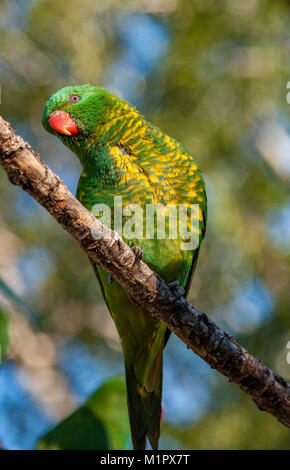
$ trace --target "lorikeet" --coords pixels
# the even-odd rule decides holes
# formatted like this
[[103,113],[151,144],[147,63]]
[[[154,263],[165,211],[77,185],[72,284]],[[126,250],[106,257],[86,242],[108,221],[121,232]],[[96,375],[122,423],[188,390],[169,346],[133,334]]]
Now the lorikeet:
[[[198,256],[200,243],[205,233],[206,221],[206,194],[203,179],[193,157],[185,149],[182,145],[145,120],[135,107],[105,89],[87,84],[80,86],[69,86],[58,91],[48,100],[42,115],[44,129],[60,138],[62,142],[76,154],[84,168],[78,182],[77,197],[90,211],[97,204],[104,203],[114,212],[114,196],[122,196],[122,206],[137,204],[143,209],[150,204],[183,204],[187,206],[198,203],[198,210],[195,216],[199,221],[198,230],[198,243],[193,249],[184,249],[180,234],[176,239],[138,236],[122,236],[130,246],[141,247],[144,253],[143,260],[167,282],[179,281],[179,285],[188,292]],[[160,430],[162,384],[162,363],[163,349],[169,336],[165,326],[133,302],[125,290],[102,269],[92,263],[103,295],[119,334],[124,358],[127,388],[127,398],[132,438],[134,449],[145,449],[147,436],[153,449],[157,449]]]

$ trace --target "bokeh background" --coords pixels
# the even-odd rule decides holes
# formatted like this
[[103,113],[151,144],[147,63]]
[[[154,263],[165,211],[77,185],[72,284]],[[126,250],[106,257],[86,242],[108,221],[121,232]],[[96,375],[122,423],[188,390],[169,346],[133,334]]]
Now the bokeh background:
[[[181,142],[195,155],[206,181],[209,205],[208,229],[190,294],[190,300],[209,315],[255,355],[284,377],[290,380],[290,339],[289,316],[290,266],[290,127],[289,123],[290,93],[289,50],[290,1],[281,0],[121,0],[94,1],[90,0],[2,0],[0,4],[0,53],[1,113],[74,192],[81,167],[75,157],[41,127],[40,118],[45,101],[56,90],[69,84],[91,83],[104,86],[134,103],[150,121]],[[0,176],[0,337],[2,353],[0,372],[0,442],[5,449],[59,448],[131,448],[125,402],[122,356],[115,328],[103,302],[88,260],[78,247],[42,208],[20,189],[12,186],[2,170]],[[166,414],[160,445],[163,449],[286,449],[290,447],[290,432],[268,414],[259,411],[248,397],[188,350],[182,342],[172,335],[166,350],[164,361],[164,399]],[[59,423],[80,407],[78,411],[47,435]]]

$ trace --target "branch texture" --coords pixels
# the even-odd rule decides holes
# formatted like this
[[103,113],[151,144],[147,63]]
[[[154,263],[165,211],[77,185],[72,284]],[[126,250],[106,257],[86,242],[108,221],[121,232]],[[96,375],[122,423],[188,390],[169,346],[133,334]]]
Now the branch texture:
[[0,163],[12,183],[21,187],[43,206],[95,262],[111,274],[127,291],[135,302],[144,308],[155,318],[161,321],[191,349],[215,369],[224,375],[241,389],[251,396],[258,408],[271,414],[286,426],[290,428],[290,385],[281,377],[268,368],[259,360],[252,356],[229,335],[220,328],[203,313],[193,306],[182,297],[177,289],[169,286],[142,261],[135,263],[135,254],[115,231],[110,239],[106,237],[94,238],[91,232],[104,234],[108,231],[91,213],[78,202],[58,176],[49,169],[36,152],[20,137],[15,135],[10,125],[0,117]]

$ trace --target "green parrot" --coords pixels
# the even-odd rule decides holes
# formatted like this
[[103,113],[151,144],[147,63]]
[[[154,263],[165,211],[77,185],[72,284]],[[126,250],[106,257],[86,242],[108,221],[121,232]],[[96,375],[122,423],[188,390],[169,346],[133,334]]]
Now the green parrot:
[[[116,196],[125,212],[121,214],[122,224],[130,223],[130,216],[137,205],[145,223],[148,216],[147,207],[181,206],[188,208],[193,206],[199,208],[194,214],[194,220],[197,224],[197,244],[184,247],[184,237],[178,233],[176,237],[156,236],[158,222],[156,216],[147,237],[142,230],[125,230],[121,237],[134,249],[137,262],[143,254],[143,260],[168,283],[176,283],[188,293],[192,276],[196,265],[200,246],[206,227],[206,194],[204,182],[194,159],[181,144],[151,124],[138,112],[134,106],[103,88],[86,84],[87,85],[65,87],[53,94],[47,102],[42,115],[42,124],[47,131],[57,136],[79,159],[83,168],[78,185],[77,198],[90,211],[102,204],[109,208],[112,215],[116,214]],[[133,301],[123,288],[106,272],[92,262],[103,296],[117,328],[123,352],[126,378],[128,407],[132,439],[134,449],[145,449],[147,436],[153,449],[157,449],[160,432],[162,386],[162,364],[163,350],[170,333],[162,323],[154,319]],[[100,218],[104,215],[101,210],[96,216]],[[189,214],[185,224],[188,228]],[[168,216],[165,225],[168,230]],[[114,221],[111,228],[115,228]]]

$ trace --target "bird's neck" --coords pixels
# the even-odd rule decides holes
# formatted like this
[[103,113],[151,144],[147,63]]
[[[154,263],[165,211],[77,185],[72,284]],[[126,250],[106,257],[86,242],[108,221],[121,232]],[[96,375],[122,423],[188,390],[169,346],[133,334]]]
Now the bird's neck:
[[130,175],[139,173],[138,166],[136,158],[138,143],[144,130],[144,120],[134,108],[124,115],[112,119],[96,129],[96,136],[90,140],[88,147],[84,150],[82,148],[78,154],[84,169],[83,174],[87,175],[95,186],[99,186],[108,187],[124,183]]

